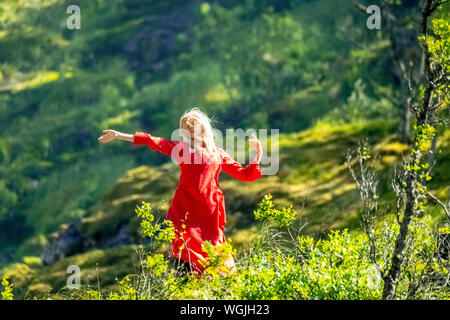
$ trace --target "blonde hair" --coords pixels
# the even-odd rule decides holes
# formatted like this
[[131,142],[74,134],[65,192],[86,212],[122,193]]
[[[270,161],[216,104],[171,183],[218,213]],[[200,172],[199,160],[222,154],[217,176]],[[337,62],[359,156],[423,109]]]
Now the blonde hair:
[[201,154],[210,157],[214,161],[219,161],[218,155],[219,153],[214,140],[214,136],[210,118],[198,108],[194,108],[185,112],[180,119],[180,134],[179,136],[180,140],[185,142],[195,149],[201,152]]

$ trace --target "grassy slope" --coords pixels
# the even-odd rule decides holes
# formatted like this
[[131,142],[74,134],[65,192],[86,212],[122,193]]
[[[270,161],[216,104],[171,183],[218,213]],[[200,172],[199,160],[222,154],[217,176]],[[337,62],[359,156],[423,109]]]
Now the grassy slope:
[[[265,194],[270,193],[274,196],[275,204],[285,206],[292,203],[299,213],[298,225],[308,223],[301,233],[320,237],[329,230],[339,228],[348,228],[353,232],[359,232],[358,209],[360,205],[358,193],[345,165],[345,157],[347,150],[356,146],[359,140],[368,137],[373,149],[373,158],[377,158],[377,167],[382,180],[379,187],[381,198],[381,207],[390,208],[385,205],[392,202],[393,194],[389,186],[389,176],[392,176],[394,164],[400,160],[406,146],[395,142],[395,125],[383,122],[367,122],[353,125],[320,125],[299,133],[280,136],[280,169],[277,175],[265,177],[242,188],[241,182],[222,176],[221,185],[225,195],[228,217],[226,231],[233,241],[234,246],[240,248],[250,239],[257,227],[251,213],[257,203]],[[129,171],[103,198],[100,203],[91,208],[82,220],[81,231],[85,237],[100,239],[117,230],[120,225],[127,224],[131,233],[137,233],[138,221],[133,211],[134,207],[142,200],[151,201],[156,216],[163,217],[177,182],[179,169],[171,162],[160,167],[152,167],[142,166]],[[27,297],[43,294],[53,288],[53,294],[63,288],[66,277],[65,270],[71,263],[81,266],[83,284],[97,285],[97,270],[100,281],[100,286],[104,288],[116,284],[115,279],[136,271],[138,259],[133,244],[104,250],[95,249],[64,259],[45,267],[23,263],[14,264],[2,271],[11,276],[16,288],[16,294],[23,296],[28,290]],[[436,195],[445,198],[449,191],[445,178],[449,173],[448,161],[450,154],[450,133],[447,129],[438,142],[437,166],[434,171],[436,176],[431,183],[431,188]],[[437,219],[443,219],[442,211],[437,207],[429,205],[429,212]]]

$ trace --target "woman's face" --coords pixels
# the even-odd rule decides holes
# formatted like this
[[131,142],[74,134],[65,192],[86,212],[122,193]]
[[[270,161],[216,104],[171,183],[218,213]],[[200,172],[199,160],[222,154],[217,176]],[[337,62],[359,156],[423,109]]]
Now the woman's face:
[[184,129],[188,131],[191,136],[195,135],[194,134],[194,130],[195,120],[191,118],[185,118],[182,122],[182,129]]
[[187,117],[183,119],[181,123],[182,129],[184,129],[188,131],[191,138],[196,136],[203,135],[205,131],[205,129],[201,121],[201,120],[198,119],[194,117],[191,117],[187,116]]
[[192,137],[194,133],[194,131],[195,121],[192,119],[188,119],[187,122],[187,129],[191,135]]

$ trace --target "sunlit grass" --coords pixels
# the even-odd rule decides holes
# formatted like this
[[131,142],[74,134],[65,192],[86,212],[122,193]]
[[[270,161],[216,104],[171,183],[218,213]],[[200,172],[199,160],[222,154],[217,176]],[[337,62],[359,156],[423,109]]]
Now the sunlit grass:
[[0,86],[0,91],[7,91],[9,90],[13,92],[18,92],[27,89],[33,88],[58,80],[60,76],[58,72],[46,71],[41,71],[43,72],[38,72],[25,75],[20,75],[15,77],[15,78],[8,81],[4,81],[5,83]]

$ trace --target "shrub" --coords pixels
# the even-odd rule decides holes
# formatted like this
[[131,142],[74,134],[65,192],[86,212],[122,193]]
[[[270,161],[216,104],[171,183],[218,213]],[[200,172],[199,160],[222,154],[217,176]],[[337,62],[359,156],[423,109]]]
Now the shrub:
[[287,208],[282,208],[282,210],[274,209],[274,205],[271,199],[272,199],[271,194],[266,194],[263,199],[258,205],[258,209],[254,213],[256,220],[260,220],[273,222],[276,226],[283,227],[289,226],[296,217],[297,213],[296,211],[292,209],[292,205]]
[[221,244],[215,246],[209,241],[205,241],[202,250],[208,254],[205,262],[202,262],[202,264],[206,269],[206,273],[213,274],[224,274],[228,275],[233,271],[227,266],[226,262],[231,259],[236,255],[236,251],[231,244],[231,239]]
[[[307,236],[300,236],[283,241],[283,246],[272,240],[281,234],[278,229],[264,227],[271,224],[279,226],[289,224],[295,216],[280,210],[275,214],[270,194],[263,198],[256,212],[265,222],[256,241],[252,242],[250,248],[240,254],[235,273],[223,267],[225,261],[236,254],[229,241],[216,247],[209,242],[204,242],[204,250],[208,255],[205,264],[206,270],[200,277],[193,274],[181,274],[165,259],[163,254],[155,252],[158,246],[147,252],[143,250],[143,272],[139,275],[129,275],[119,282],[119,288],[109,293],[109,299],[249,299],[256,300],[279,299],[381,299],[384,282],[377,267],[371,260],[369,238],[364,234],[351,234],[346,230],[331,231],[326,238],[317,240]],[[449,272],[436,260],[430,264],[430,258],[435,252],[436,243],[429,221],[417,219],[411,226],[414,237],[411,259],[402,270],[401,282],[398,287],[398,297],[409,297],[412,290],[416,290],[415,296],[422,298],[448,298],[448,290],[441,287]],[[390,221],[388,216],[385,223],[376,230],[377,264],[384,265],[390,261],[398,226]],[[145,233],[155,238],[162,226],[155,223],[148,204],[144,203],[137,211],[144,221]],[[437,283],[425,290],[415,286],[424,270],[432,270],[436,278],[423,280]],[[93,299],[99,299],[102,295],[95,290],[84,295]],[[157,240],[158,245],[165,242]]]
[[1,283],[3,288],[3,291],[1,291],[1,300],[13,300],[13,295],[12,291],[13,289],[11,284],[9,283],[8,278],[7,276],[4,276]]
[[377,274],[373,272],[373,268],[368,259],[367,243],[363,236],[351,237],[345,229],[344,231],[331,231],[328,240],[315,240],[309,237],[299,237],[296,246],[297,254],[291,254],[280,249],[273,251],[269,251],[262,255],[251,257],[245,269],[238,271],[238,276],[233,288],[236,296],[242,299],[374,299],[380,296],[380,283],[377,278]]
[[141,233],[143,237],[153,238],[159,242],[166,242],[172,240],[175,236],[175,231],[172,222],[168,220],[164,220],[163,222],[159,223],[154,223],[154,216],[151,212],[151,205],[143,200],[142,204],[135,209],[136,214],[142,219],[140,224],[141,228]]
[[300,298],[315,299],[372,299],[379,298],[381,291],[379,278],[374,267],[370,262],[368,256],[368,242],[364,236],[352,236],[348,234],[347,230],[330,232],[328,240],[321,240],[314,242],[310,237],[299,237],[298,242],[298,256],[302,264],[300,280],[303,286]]
[[109,300],[136,300],[137,295],[136,291],[131,282],[131,280],[130,276],[126,276],[123,280],[119,282],[119,289],[115,292],[111,292],[109,296]]

